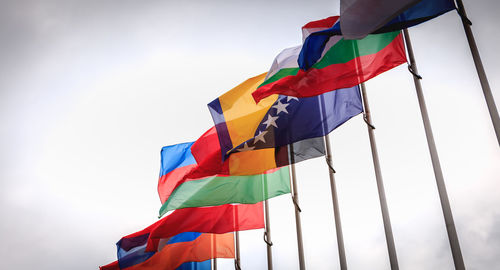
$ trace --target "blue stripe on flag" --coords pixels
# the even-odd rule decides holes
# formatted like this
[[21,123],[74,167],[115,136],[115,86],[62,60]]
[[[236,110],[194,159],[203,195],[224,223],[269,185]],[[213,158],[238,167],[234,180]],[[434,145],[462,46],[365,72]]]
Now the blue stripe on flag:
[[191,153],[191,147],[194,142],[190,142],[188,143],[184,143],[168,146],[163,147],[161,151],[161,162],[160,177],[172,171],[177,168],[183,167],[189,165],[196,164],[196,161]]

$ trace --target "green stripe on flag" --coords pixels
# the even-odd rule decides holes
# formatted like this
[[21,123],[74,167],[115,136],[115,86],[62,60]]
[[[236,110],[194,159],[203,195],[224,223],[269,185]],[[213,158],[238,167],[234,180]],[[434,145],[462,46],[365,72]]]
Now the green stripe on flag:
[[[320,61],[313,65],[312,68],[321,69],[329,65],[346,63],[358,57],[374,54],[378,52],[389,45],[398,35],[400,31],[370,35],[360,40],[347,40],[343,39],[338,42],[322,57]],[[354,49],[357,44],[358,52]]]
[[214,206],[232,203],[252,204],[290,192],[289,172],[288,167],[283,167],[275,171],[267,174],[244,176],[229,176],[223,177],[219,176],[190,181],[184,183],[177,187],[166,202],[162,206],[160,210],[160,216],[171,210],[192,207]]
[[[321,59],[311,67],[317,69],[321,69],[334,64],[341,64],[349,62],[357,57],[375,54],[389,45],[400,33],[400,31],[395,31],[386,33],[369,35],[361,40],[348,40],[342,39],[333,45]],[[294,68],[286,68],[282,69],[262,83],[259,87],[275,82],[285,77],[298,75],[299,67]],[[357,43],[358,51],[353,50]]]

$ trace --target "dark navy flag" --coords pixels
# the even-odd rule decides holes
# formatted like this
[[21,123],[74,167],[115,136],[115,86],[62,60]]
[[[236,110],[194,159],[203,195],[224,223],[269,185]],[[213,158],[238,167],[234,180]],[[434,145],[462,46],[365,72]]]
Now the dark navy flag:
[[[351,118],[359,114],[363,111],[361,98],[358,86],[350,88],[340,89],[316,96],[305,98],[299,98],[287,96],[280,96],[277,100],[271,107],[268,112],[260,123],[255,133],[255,137],[241,144],[230,151],[231,153],[268,148],[274,148],[293,144],[294,152],[303,145],[309,146],[314,142],[318,144],[318,147],[322,147],[322,138],[316,139],[327,134]],[[302,149],[303,152],[308,149]]]
[[117,252],[118,262],[120,269],[123,269],[143,262],[147,260],[157,252],[146,252],[146,248],[147,242],[149,236],[149,232],[142,232],[142,233],[129,238],[123,238],[116,243],[117,247]]
[[[414,26],[441,15],[456,8],[454,0],[422,0],[399,15],[382,27],[376,30],[373,34],[390,32]],[[299,67],[304,70],[311,68],[321,57],[324,49],[331,36],[338,35],[342,35],[339,21],[330,28],[310,34],[305,40],[301,51],[298,60]]]

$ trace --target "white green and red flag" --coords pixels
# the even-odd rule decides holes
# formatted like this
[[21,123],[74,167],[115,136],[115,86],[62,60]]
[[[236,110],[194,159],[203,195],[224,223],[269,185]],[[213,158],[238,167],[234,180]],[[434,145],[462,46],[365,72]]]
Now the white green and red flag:
[[[301,46],[285,50],[277,56],[265,80],[252,94],[256,102],[272,94],[278,94],[302,98],[314,96],[338,89],[353,87],[399,65],[407,62],[402,36],[399,31],[370,35],[360,40],[347,40],[340,36],[333,36],[328,40],[319,60],[308,70],[300,69],[297,62]],[[308,35],[316,30],[328,28],[335,24],[340,17],[336,16],[325,19],[308,23],[303,28],[303,35]]]

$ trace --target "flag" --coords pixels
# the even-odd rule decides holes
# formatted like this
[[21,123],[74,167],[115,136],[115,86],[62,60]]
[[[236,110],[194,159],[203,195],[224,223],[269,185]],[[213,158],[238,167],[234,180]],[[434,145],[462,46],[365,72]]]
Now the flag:
[[[373,30],[373,34],[390,32],[414,26],[439,16],[449,11],[457,9],[453,0],[421,0],[413,6],[401,13],[386,24],[379,28]],[[341,22],[337,22],[331,23],[332,18],[337,18],[337,16],[329,17],[329,21],[321,20],[307,24],[303,27],[310,30],[307,31],[314,31],[314,34],[310,35],[305,42],[299,60],[299,65],[301,69],[306,70],[310,68],[320,59],[325,48],[332,36],[344,34],[344,28],[340,26],[344,17],[341,16]],[[322,27],[315,32],[314,24],[322,24]],[[357,17],[357,20],[362,19]]]
[[[290,164],[288,147],[279,147],[275,149],[267,149],[231,155],[229,159],[222,161],[221,150],[217,132],[215,127],[207,131],[195,143],[187,143],[164,147],[161,152],[161,166],[158,187],[159,196],[162,203],[162,213],[172,209],[216,205],[228,203],[253,203],[290,192],[287,168],[277,169]],[[294,162],[298,162],[310,158],[324,155],[324,146],[321,140],[310,140],[296,143],[293,152],[295,157]],[[262,195],[263,179],[268,187],[267,192]],[[229,188],[233,188],[234,193],[220,193]],[[176,197],[169,200],[175,190]],[[196,191],[197,197],[192,196]]]
[[344,38],[349,39],[358,39],[362,38],[383,26],[395,17],[421,0],[418,0],[348,0],[340,0],[340,24]]
[[175,210],[167,216],[161,219],[142,231],[123,237],[121,240],[125,242],[133,242],[135,237],[147,233],[149,233],[146,251],[148,252],[157,250],[160,238],[167,238],[185,232],[194,232],[213,233],[220,234],[230,232],[257,229],[264,228],[263,207],[261,202],[256,204],[224,205],[211,207],[189,208]]
[[268,148],[273,148],[288,145],[295,142],[303,141],[307,139],[321,137],[326,135],[344,123],[351,118],[361,113],[363,109],[359,86],[355,86],[350,88],[340,89],[335,91],[327,92],[318,96],[303,98],[296,98],[288,96],[280,96],[260,123],[256,131],[254,137],[242,143],[231,151],[232,154],[240,151]]
[[160,209],[160,216],[171,210],[193,207],[211,206],[215,206],[232,203],[249,204],[253,204],[284,194],[290,193],[290,179],[288,166],[283,167],[270,170],[262,174],[255,175],[241,176],[218,175],[200,179],[191,179],[179,185],[172,193]]
[[[402,36],[399,31],[370,35],[361,40],[346,40],[337,35],[329,39],[323,51],[316,51],[320,59],[308,70],[301,70],[297,63],[297,52],[300,47],[283,51],[279,57],[289,59],[282,65],[278,65],[279,69],[275,70],[252,94],[256,102],[270,95],[277,94],[299,97],[308,97],[339,89],[352,87],[378,75],[407,61]],[[314,23],[330,25],[334,18],[328,18]],[[306,47],[314,33],[307,37],[303,47]],[[298,63],[305,49],[301,49]]]
[[[294,142],[292,153],[286,144],[275,148],[257,149],[251,149],[254,151],[244,151],[234,152],[230,155],[228,155],[232,149],[247,141],[247,140],[256,136],[256,132],[263,119],[272,108],[278,99],[279,95],[273,95],[256,104],[251,95],[251,93],[267,78],[265,73],[251,78],[227,92],[208,104],[216,129],[222,157],[227,160],[230,174],[247,174],[260,171],[264,169],[275,168],[304,160],[321,156],[325,153],[324,143],[322,138],[318,138]],[[250,148],[246,148],[243,150],[250,150]]]
[[175,269],[186,262],[202,262],[214,258],[234,258],[234,233],[216,234],[189,232],[185,232],[166,239],[161,239],[158,246],[158,252],[148,260],[125,269],[130,270]]
[[[291,150],[295,153],[290,159],[292,163],[304,160],[324,154],[324,145],[322,136],[327,134],[354,116],[362,112],[362,103],[360,94],[357,86],[326,93],[319,96],[307,98],[297,98],[289,96],[271,96],[265,99],[266,106],[255,104],[250,95],[253,88],[242,88],[238,86],[213,101],[208,105],[215,123],[219,140],[224,153],[229,155],[229,159],[247,153],[266,150],[270,148]],[[258,75],[259,82],[274,77],[291,65],[297,66],[296,62],[301,46],[286,49],[276,57],[270,70],[265,77]],[[251,127],[244,131],[238,128],[242,126]],[[288,159],[288,155],[283,155],[282,159]],[[289,144],[293,147],[288,149]]]

